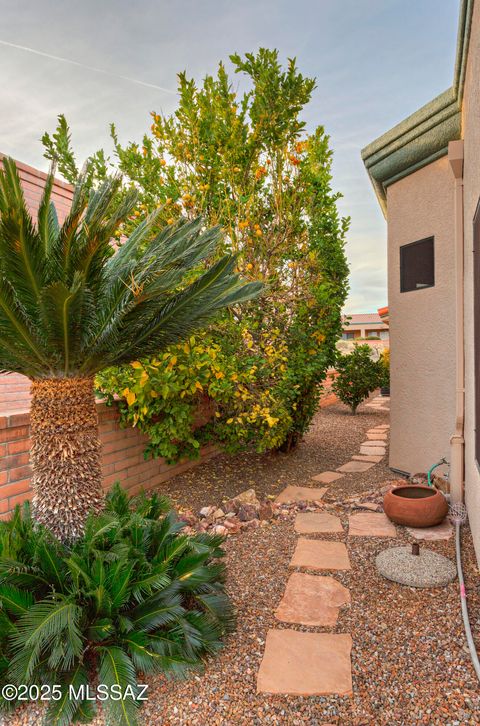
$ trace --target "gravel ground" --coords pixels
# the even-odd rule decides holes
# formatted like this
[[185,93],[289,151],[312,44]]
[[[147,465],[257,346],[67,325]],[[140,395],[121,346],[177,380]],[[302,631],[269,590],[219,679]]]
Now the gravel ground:
[[[221,655],[207,664],[205,675],[174,684],[159,677],[149,678],[149,700],[143,711],[146,723],[161,726],[191,726],[251,724],[319,725],[323,724],[389,726],[480,724],[480,689],[469,659],[462,627],[457,581],[444,588],[420,590],[401,586],[379,577],[373,563],[379,551],[411,541],[404,528],[398,528],[398,540],[356,537],[347,540],[353,570],[335,573],[335,577],[351,590],[352,605],[342,610],[334,631],[353,634],[352,666],[353,697],[299,697],[256,694],[256,676],[262,656],[268,627],[314,631],[333,630],[280,624],[272,613],[282,597],[289,572],[288,564],[296,542],[292,514],[288,520],[279,519],[231,538],[227,541],[228,588],[238,610],[238,628],[229,638]],[[357,451],[367,429],[387,421],[387,413],[362,407],[357,417],[351,417],[343,406],[337,405],[321,410],[299,450],[289,457],[280,455],[220,457],[169,482],[168,493],[178,505],[196,509],[206,504],[215,504],[253,485],[259,494],[275,494],[288,484],[308,484],[311,475],[339,466]],[[341,517],[345,526],[354,504],[346,507],[342,502],[352,494],[372,490],[392,478],[391,472],[381,463],[363,474],[348,475],[329,487],[326,510]],[[464,567],[472,627],[480,649],[480,580],[468,527],[462,529]],[[11,726],[39,724],[37,711],[30,708],[6,722]],[[454,559],[454,539],[426,544],[428,548]],[[324,538],[347,541],[345,534],[320,536]],[[94,722],[98,726],[104,722],[100,717]]]
[[[351,455],[359,453],[360,444],[366,439],[365,432],[369,429],[389,421],[388,412],[361,406],[353,417],[349,409],[340,403],[319,410],[307,435],[296,451],[289,454],[275,453],[260,454],[244,453],[232,456],[222,454],[199,466],[173,478],[162,485],[162,491],[169,496],[174,504],[196,510],[206,505],[216,505],[226,498],[230,498],[250,487],[254,487],[260,499],[269,494],[277,494],[288,484],[310,486],[310,477],[323,471],[334,469],[350,460]],[[364,474],[347,475],[335,484],[335,493],[352,493],[371,487],[374,483],[392,479],[392,472],[387,468],[386,464],[380,463]]]

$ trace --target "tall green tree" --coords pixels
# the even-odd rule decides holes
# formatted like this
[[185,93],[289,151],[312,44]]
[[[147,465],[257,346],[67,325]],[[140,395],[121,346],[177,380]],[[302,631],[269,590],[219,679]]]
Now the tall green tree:
[[[183,73],[178,76],[179,107],[170,115],[152,113],[152,126],[141,142],[120,143],[115,126],[111,126],[115,157],[112,162],[140,192],[140,202],[134,214],[142,218],[160,205],[160,222],[172,225],[181,214],[193,218],[202,213],[210,224],[220,224],[225,234],[217,254],[236,253],[240,272],[251,281],[262,281],[266,292],[256,304],[244,306],[238,316],[224,319],[221,326],[213,331],[213,341],[226,351],[233,351],[249,384],[231,394],[244,404],[240,409],[235,400],[218,400],[216,433],[220,436],[229,429],[265,448],[273,444],[287,449],[295,445],[308,426],[315,411],[322,381],[335,356],[335,343],[341,333],[341,310],[347,294],[348,269],[343,248],[349,221],[338,214],[337,203],[340,195],[332,189],[332,154],[329,137],[321,125],[308,134],[303,114],[315,87],[315,80],[301,75],[293,58],[283,68],[276,50],[260,49],[256,54],[230,55],[230,62],[248,90],[240,94],[222,62],[215,75],[208,75],[200,85]],[[74,181],[77,171],[65,119],[61,118],[55,136],[44,135],[47,157],[58,159],[67,178]],[[104,175],[109,163],[102,151],[91,158],[92,182]],[[281,343],[281,356],[272,362],[271,350],[278,350]]]
[[103,505],[99,440],[93,383],[95,374],[108,366],[125,363],[162,350],[189,335],[194,329],[206,325],[219,309],[243,302],[258,294],[262,284],[242,280],[234,270],[236,263],[232,254],[220,255],[213,264],[204,262],[214,256],[223,235],[218,227],[206,228],[201,218],[186,221],[180,217],[175,224],[164,227],[158,223],[159,211],[154,211],[137,224],[119,249],[114,251],[111,241],[117,229],[122,228],[138,204],[138,194],[132,189],[120,195],[120,177],[105,179],[96,190],[89,190],[86,180],[80,175],[69,215],[60,226],[52,201],[53,171],[49,174],[35,223],[27,208],[15,162],[5,158],[0,176],[0,370],[23,373],[32,380],[31,424],[34,507],[35,517],[61,539],[68,540],[80,535],[89,511],[99,512]]

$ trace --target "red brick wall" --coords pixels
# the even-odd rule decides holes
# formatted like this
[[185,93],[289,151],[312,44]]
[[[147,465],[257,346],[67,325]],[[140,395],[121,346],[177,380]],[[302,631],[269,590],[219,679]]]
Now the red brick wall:
[[[45,184],[47,178],[47,174],[20,162],[16,161],[17,168],[21,181],[24,193],[26,203],[34,219],[36,219],[38,208]],[[54,203],[60,223],[63,222],[70,209],[73,193],[73,187],[66,183],[56,179],[53,186],[51,199]],[[0,164],[4,155],[0,154]]]
[[[153,489],[177,474],[195,466],[218,453],[214,446],[204,447],[201,452],[201,460],[185,462],[170,466],[162,459],[144,461],[143,453],[147,439],[135,429],[120,429],[117,409],[98,403],[100,437],[102,444],[103,483],[106,491],[118,480],[132,495],[139,492],[141,488],[148,490]],[[30,443],[29,432],[29,413],[14,413],[9,415],[0,416],[0,515],[3,519],[14,509],[15,505],[31,498],[29,454]]]

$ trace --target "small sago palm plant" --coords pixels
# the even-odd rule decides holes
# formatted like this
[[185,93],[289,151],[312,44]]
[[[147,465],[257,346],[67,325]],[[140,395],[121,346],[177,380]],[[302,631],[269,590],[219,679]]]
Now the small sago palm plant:
[[[233,622],[233,611],[223,587],[224,569],[222,562],[221,537],[204,534],[188,536],[182,532],[183,525],[169,509],[169,502],[155,494],[151,497],[139,496],[134,502],[117,486],[106,498],[106,505],[101,515],[88,515],[83,537],[68,545],[63,544],[30,518],[28,503],[17,509],[12,519],[0,525],[0,685],[9,684],[38,687],[55,684],[43,724],[50,726],[66,726],[72,722],[92,720],[95,710],[92,695],[95,681],[102,685],[106,722],[114,726],[132,726],[137,723],[137,709],[141,705],[138,681],[143,682],[147,673],[161,673],[169,677],[177,677],[202,668],[204,658],[216,652]],[[0,710],[15,708],[19,703],[5,701],[0,696]]]
[[72,540],[81,535],[88,512],[100,512],[103,506],[99,434],[94,394],[94,375],[106,366],[131,362],[139,357],[158,352],[209,322],[218,309],[234,305],[258,295],[261,284],[244,282],[235,272],[235,258],[227,255],[214,264],[205,264],[222,235],[219,228],[205,229],[202,220],[181,221],[154,235],[155,213],[142,222],[116,252],[110,243],[116,230],[132,214],[138,199],[134,190],[119,195],[121,180],[115,177],[104,182],[98,190],[89,191],[83,178],[75,188],[71,209],[63,224],[59,225],[51,196],[54,177],[50,171],[35,223],[26,205],[14,160],[4,158],[0,181],[0,370],[23,373],[32,380],[31,425],[31,455],[34,517],[62,540]]

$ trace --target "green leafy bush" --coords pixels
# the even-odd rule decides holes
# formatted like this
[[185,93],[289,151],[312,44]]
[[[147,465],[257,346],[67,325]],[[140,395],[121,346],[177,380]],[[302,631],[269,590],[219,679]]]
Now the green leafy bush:
[[[201,215],[207,225],[220,225],[224,232],[223,243],[214,254],[235,253],[238,271],[247,279],[264,283],[264,294],[255,301],[223,315],[209,332],[211,346],[198,343],[180,357],[176,348],[168,356],[140,360],[157,395],[143,394],[135,369],[115,369],[100,376],[100,387],[110,397],[120,398],[123,422],[139,426],[150,438],[149,452],[172,459],[183,455],[194,456],[205,439],[223,443],[228,449],[253,443],[258,450],[294,447],[310,424],[320,392],[320,385],[335,358],[335,344],[342,330],[341,312],[348,289],[348,270],[344,249],[349,220],[340,216],[337,205],[340,195],[333,189],[330,139],[322,125],[307,132],[304,114],[315,87],[315,80],[302,75],[293,58],[283,67],[276,50],[262,49],[244,56],[230,56],[231,69],[242,77],[247,92],[237,93],[237,82],[231,79],[223,62],[199,84],[182,73],[178,76],[178,107],[169,115],[152,113],[150,128],[140,142],[121,143],[113,125],[114,157],[110,161],[101,153],[92,156],[87,177],[96,185],[113,165],[123,175],[125,189],[135,186],[140,198],[130,220],[115,233],[120,241],[132,225],[156,212],[159,225],[173,225],[180,216],[191,218]],[[78,173],[65,120],[61,117],[55,134],[43,136],[47,159],[54,159],[69,181],[74,181]],[[219,415],[213,425],[194,429],[194,408],[201,390],[191,393],[196,383],[208,388]],[[235,358],[233,369],[226,359]]]
[[[137,724],[138,701],[134,697],[138,688],[137,673],[160,672],[168,676],[183,676],[191,669],[201,668],[205,656],[218,651],[223,636],[233,624],[232,609],[223,587],[224,567],[219,561],[222,538],[204,534],[189,536],[181,533],[183,525],[169,509],[168,501],[155,494],[150,497],[141,495],[132,502],[118,486],[107,496],[106,511],[101,515],[88,517],[84,537],[69,547],[63,545],[44,528],[33,523],[27,503],[21,511],[18,507],[11,521],[0,523],[0,670],[2,684],[61,684],[61,698],[50,702],[45,723],[66,725],[77,720],[92,720],[95,706],[84,697],[70,698],[69,685],[76,689],[96,682],[119,689],[126,698],[104,701],[109,724]],[[3,709],[18,704],[2,702]]]
[[383,384],[384,376],[384,369],[381,362],[372,359],[370,345],[356,345],[351,353],[347,355],[339,355],[336,364],[337,375],[331,388],[341,401],[350,407],[354,415],[358,407],[373,391]]
[[386,348],[382,353],[380,358],[380,362],[382,366],[383,374],[383,379],[381,385],[384,387],[390,387],[390,349]]

